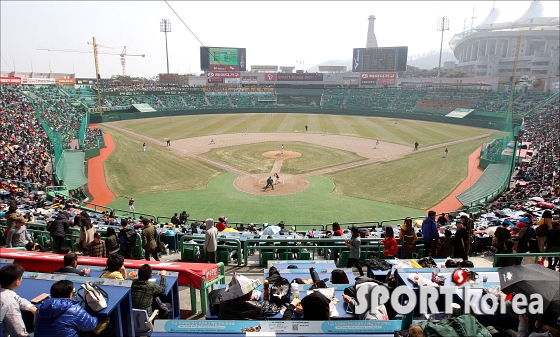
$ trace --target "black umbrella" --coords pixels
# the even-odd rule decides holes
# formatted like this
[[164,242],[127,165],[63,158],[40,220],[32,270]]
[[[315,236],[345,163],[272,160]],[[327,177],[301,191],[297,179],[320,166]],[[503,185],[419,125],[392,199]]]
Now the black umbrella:
[[543,299],[543,314],[536,314],[535,317],[542,323],[556,328],[560,328],[560,273],[544,267],[539,264],[529,264],[527,265],[517,265],[502,268],[498,270],[500,281],[501,289],[504,293],[509,294],[513,292],[526,295],[529,302],[531,294],[540,294]]

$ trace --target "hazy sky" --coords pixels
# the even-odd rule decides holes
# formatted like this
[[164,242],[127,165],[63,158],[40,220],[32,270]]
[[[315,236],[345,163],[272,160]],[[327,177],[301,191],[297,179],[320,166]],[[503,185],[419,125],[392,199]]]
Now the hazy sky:
[[[268,65],[291,66],[306,69],[330,59],[350,59],[354,48],[365,47],[369,15],[376,15],[375,30],[379,47],[409,46],[409,56],[439,49],[441,34],[435,30],[438,17],[447,16],[450,21],[450,30],[444,33],[444,50],[454,34],[463,30],[464,19],[469,29],[474,6],[474,26],[483,21],[494,5],[515,20],[529,8],[532,1],[309,1],[169,1],[177,16],[165,1],[62,1],[58,2],[0,1],[1,25],[0,70],[13,70],[26,71],[49,72],[76,73],[77,77],[95,77],[93,54],[41,51],[36,48],[92,50],[87,44],[95,35],[98,44],[113,47],[114,50],[101,48],[100,51],[118,53],[126,46],[128,54],[145,54],[147,57],[126,57],[127,75],[149,77],[166,71],[165,36],[160,31],[160,19],[171,19],[172,32],[168,34],[170,73],[200,73],[200,43],[181,21],[179,16],[205,46],[247,48],[247,65]],[[105,78],[122,73],[119,55],[99,55],[100,75]],[[546,1],[545,5],[551,16],[558,16],[559,8],[558,1]]]

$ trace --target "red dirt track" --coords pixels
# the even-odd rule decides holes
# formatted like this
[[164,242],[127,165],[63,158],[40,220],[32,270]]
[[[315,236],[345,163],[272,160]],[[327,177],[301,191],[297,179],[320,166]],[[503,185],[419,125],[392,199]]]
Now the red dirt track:
[[100,150],[100,155],[88,160],[88,179],[89,181],[88,186],[89,192],[93,198],[92,203],[105,206],[109,204],[116,196],[111,192],[107,186],[105,179],[103,163],[109,156],[115,148],[112,136],[106,133],[104,135],[104,139],[106,147]]
[[452,212],[463,207],[463,206],[456,197],[459,194],[463,192],[472,186],[480,177],[484,171],[479,166],[480,161],[479,156],[481,149],[480,147],[469,156],[468,167],[468,172],[467,176],[455,190],[446,198],[438,204],[431,208],[438,213],[448,212]]

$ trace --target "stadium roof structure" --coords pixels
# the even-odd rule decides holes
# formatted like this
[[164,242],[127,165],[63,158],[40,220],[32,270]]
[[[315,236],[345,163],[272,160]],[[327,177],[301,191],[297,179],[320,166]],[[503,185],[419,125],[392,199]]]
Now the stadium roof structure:
[[278,66],[276,65],[250,65],[251,71],[278,71]]
[[455,34],[448,44],[453,51],[457,45],[461,41],[470,35],[478,33],[494,31],[516,31],[539,30],[560,30],[560,18],[557,12],[548,11],[542,1],[534,0],[529,7],[522,15],[503,11],[498,8],[493,8],[485,19],[479,25],[472,29]]
[[347,71],[347,66],[319,66],[319,72],[323,72],[340,73],[346,73]]

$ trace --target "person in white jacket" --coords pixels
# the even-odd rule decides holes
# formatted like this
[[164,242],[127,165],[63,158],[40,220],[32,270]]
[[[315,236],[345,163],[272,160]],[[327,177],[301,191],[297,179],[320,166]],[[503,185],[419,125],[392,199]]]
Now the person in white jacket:
[[[387,311],[385,305],[379,305],[376,311],[371,312],[370,302],[371,294],[372,290],[379,285],[374,282],[365,282],[360,284],[356,285],[356,293],[362,292],[361,288],[366,288],[367,292],[366,298],[368,299],[367,304],[367,310],[361,314],[357,314],[357,318],[360,320],[387,320],[389,319]],[[355,308],[358,304],[357,300],[347,295],[343,294],[343,298],[344,302],[348,303],[348,310],[354,312],[355,312]]]
[[206,226],[204,246],[205,258],[204,257],[205,262],[216,263],[216,255],[217,243],[218,231],[214,224],[214,220],[210,218],[205,221]]

